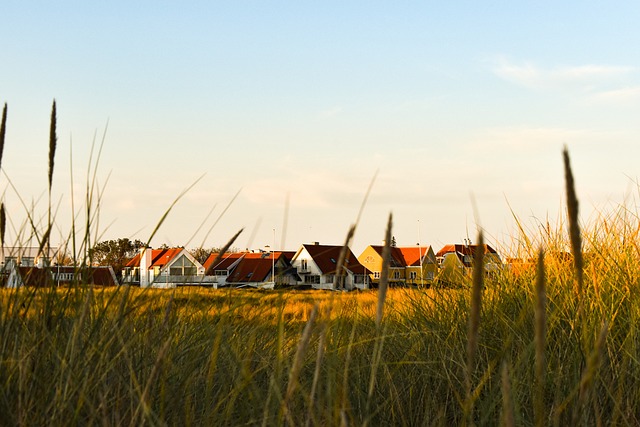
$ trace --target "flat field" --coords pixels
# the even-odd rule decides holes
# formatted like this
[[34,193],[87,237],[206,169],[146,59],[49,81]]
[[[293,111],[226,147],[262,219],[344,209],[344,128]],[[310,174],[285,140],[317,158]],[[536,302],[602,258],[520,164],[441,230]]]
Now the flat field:
[[[636,284],[626,280],[622,286],[596,274],[587,277],[588,288],[577,294],[570,270],[557,269],[548,271],[542,320],[536,310],[541,295],[533,272],[505,273],[485,281],[477,333],[470,327],[471,287],[452,289],[390,289],[384,304],[384,318],[377,326],[378,292],[270,291],[211,289],[142,290],[135,288],[20,289],[0,291],[0,424],[5,425],[342,425],[440,425],[463,424],[491,425],[510,420],[520,425],[577,423],[581,425],[598,423],[636,425],[640,422],[640,377],[638,320],[640,308]],[[535,341],[541,327],[543,342]]]

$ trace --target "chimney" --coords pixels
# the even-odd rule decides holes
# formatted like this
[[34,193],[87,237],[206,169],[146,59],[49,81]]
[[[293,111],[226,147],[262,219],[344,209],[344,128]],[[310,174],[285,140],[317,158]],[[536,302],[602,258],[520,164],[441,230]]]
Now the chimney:
[[318,243],[320,242],[316,241],[312,243],[314,244],[313,245],[317,246],[320,244]]
[[152,260],[152,248],[148,247],[149,248],[140,248],[140,288],[149,287],[149,268],[151,264]]

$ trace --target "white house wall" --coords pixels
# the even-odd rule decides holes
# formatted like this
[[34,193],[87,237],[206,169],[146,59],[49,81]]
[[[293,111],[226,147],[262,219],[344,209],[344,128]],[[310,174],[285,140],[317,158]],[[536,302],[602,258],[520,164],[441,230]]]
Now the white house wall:
[[[297,269],[298,273],[301,277],[305,275],[322,275],[322,273],[317,265],[304,246],[300,251],[294,258],[292,261],[292,265]],[[307,260],[307,269],[302,271],[301,265],[303,260]],[[305,271],[304,274],[300,272]]]

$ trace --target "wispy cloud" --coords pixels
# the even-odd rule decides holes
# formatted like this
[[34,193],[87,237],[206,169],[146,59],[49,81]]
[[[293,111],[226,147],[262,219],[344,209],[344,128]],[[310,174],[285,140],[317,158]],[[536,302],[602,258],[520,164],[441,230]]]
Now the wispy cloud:
[[508,81],[530,87],[538,85],[542,79],[541,71],[538,67],[531,63],[527,62],[520,64],[513,64],[503,59],[495,66],[493,70],[496,75]]
[[342,106],[334,106],[330,108],[328,108],[319,112],[317,117],[322,120],[331,118],[336,116],[342,113],[344,109]]
[[494,74],[503,79],[512,83],[531,88],[577,88],[587,91],[597,90],[601,87],[617,83],[632,76],[638,70],[634,67],[628,66],[591,64],[572,66],[557,66],[546,68],[538,65],[532,61],[514,62],[501,56],[494,64],[493,69]]
[[591,101],[599,103],[613,103],[617,104],[631,102],[635,101],[640,100],[640,86],[633,86],[631,87],[627,87],[599,92],[592,95],[590,98]]

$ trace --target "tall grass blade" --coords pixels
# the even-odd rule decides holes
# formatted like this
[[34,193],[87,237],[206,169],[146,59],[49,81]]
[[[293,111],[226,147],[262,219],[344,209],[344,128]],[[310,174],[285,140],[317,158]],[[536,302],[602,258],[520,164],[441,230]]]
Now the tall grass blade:
[[57,145],[57,134],[56,129],[57,125],[56,104],[55,98],[52,106],[50,126],[49,147],[48,177],[49,191],[51,193],[53,175],[54,169],[55,153]]
[[583,283],[583,270],[582,241],[580,227],[578,221],[578,213],[579,205],[576,193],[573,174],[571,168],[569,154],[566,146],[563,151],[567,203],[567,207],[569,223],[569,232],[571,247],[572,251],[579,294],[582,295]]
[[71,239],[72,253],[71,255],[74,267],[77,263],[78,257],[77,247],[76,224],[75,205],[74,186],[73,163],[73,142],[71,139],[70,144],[69,160],[70,162],[70,197],[72,217],[71,228],[71,233],[70,231]]
[[574,411],[574,420],[577,423],[581,423],[579,417],[583,415],[584,410],[588,405],[589,396],[592,392],[594,383],[598,373],[603,354],[603,349],[609,330],[609,323],[606,321],[603,323],[597,338],[595,345],[588,358],[587,363],[580,380],[579,389],[579,403],[576,411]]
[[388,220],[385,237],[385,242],[382,251],[382,263],[379,283],[376,316],[376,325],[379,329],[383,316],[384,305],[386,297],[388,285],[388,280],[390,257],[390,251],[392,236],[392,222],[393,220],[391,212],[388,218]]
[[374,183],[378,172],[376,171],[368,187],[362,202],[355,222],[350,226],[336,266],[336,273],[334,278],[333,289],[336,290],[340,287],[344,289],[345,286],[343,280],[344,271],[343,266],[345,265],[347,252],[351,250],[349,248],[365,207]]
[[356,224],[352,224],[349,229],[340,253],[338,261],[336,264],[336,270],[334,278],[333,289],[337,290],[345,287],[343,278],[344,274],[344,269],[343,267],[347,261],[347,254],[356,229]]
[[322,328],[318,342],[318,347],[316,357],[316,361],[313,378],[309,395],[309,406],[307,415],[307,419],[305,423],[306,427],[310,426],[312,421],[314,412],[316,391],[320,377],[324,355],[325,341],[328,328],[325,323]]
[[4,148],[5,141],[6,127],[7,109],[7,105],[5,102],[3,109],[2,116],[0,124],[0,167],[1,167]]
[[173,201],[169,207],[164,213],[156,225],[150,236],[146,242],[148,246],[151,241],[160,228],[163,223],[166,219],[171,211],[182,197],[189,191],[202,179],[204,175],[202,175],[190,185],[179,194]]
[[379,171],[377,169],[376,171],[370,182],[360,207],[355,223],[356,225],[359,223],[368,199],[376,179]]
[[4,203],[0,203],[0,243],[2,248],[4,248],[5,244],[6,219],[6,216],[5,207]]
[[55,153],[57,145],[57,125],[56,102],[54,98],[52,106],[50,126],[49,144],[48,179],[48,206],[47,229],[43,237],[39,253],[42,253],[42,249],[46,249],[46,258],[50,258],[50,246],[49,241],[52,227],[51,208],[51,197],[53,173],[54,169]]
[[470,307],[470,315],[468,321],[466,374],[465,378],[466,388],[466,398],[465,411],[468,424],[472,425],[474,401],[473,403],[472,388],[473,378],[475,371],[475,356],[477,351],[481,309],[482,301],[482,293],[484,273],[484,254],[485,248],[482,230],[478,232],[478,243],[473,255],[473,270]]
[[501,377],[502,387],[502,400],[503,410],[502,414],[503,420],[503,425],[506,427],[515,427],[515,420],[513,403],[513,399],[508,367],[506,360],[502,365]]
[[200,247],[204,247],[205,245],[206,240],[212,231],[213,229],[218,223],[239,195],[242,190],[242,188],[235,193],[235,194],[223,210],[218,216],[217,218],[208,230],[204,237],[200,246]]
[[284,417],[290,425],[295,426],[295,424],[289,410],[289,403],[293,396],[298,385],[298,380],[308,346],[318,310],[318,305],[315,305],[305,326],[301,337],[298,343],[293,363],[289,373],[289,377],[286,391],[282,406]]
[[347,417],[347,412],[350,406],[349,391],[349,376],[352,357],[352,353],[354,350],[354,342],[356,331],[356,322],[352,324],[349,342],[347,346],[344,365],[341,391],[340,396],[340,425],[345,427],[349,425]]
[[536,426],[541,426],[545,425],[544,414],[544,401],[545,377],[545,354],[546,320],[546,283],[544,259],[544,251],[541,249],[538,256],[536,279],[535,325],[535,383],[534,410],[535,422]]
[[224,255],[239,236],[242,232],[243,232],[244,228],[242,228],[221,248],[218,254],[214,260],[205,273],[205,275],[209,275],[213,269],[220,261]]

